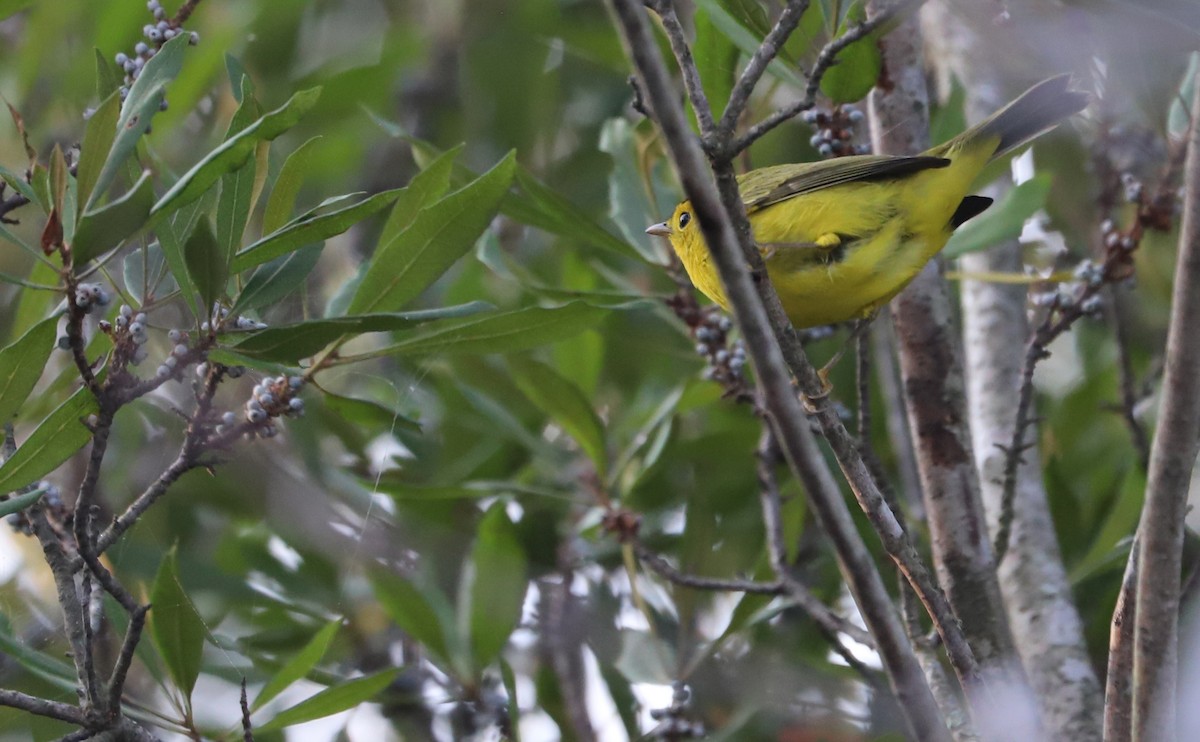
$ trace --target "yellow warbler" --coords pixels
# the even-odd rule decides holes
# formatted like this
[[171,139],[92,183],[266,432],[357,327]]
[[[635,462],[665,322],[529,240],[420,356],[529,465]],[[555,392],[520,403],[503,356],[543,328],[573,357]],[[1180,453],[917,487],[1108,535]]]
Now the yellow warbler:
[[[772,282],[793,325],[801,328],[867,318],[905,287],[948,240],[953,230],[991,205],[989,198],[966,194],[987,162],[1032,140],[1087,105],[1087,95],[1069,90],[1069,75],[1044,80],[980,124],[918,156],[848,156],[820,162],[770,166],[747,172],[737,179],[755,237]],[[647,228],[647,233],[667,237],[696,287],[724,309],[729,309],[717,272],[688,200],[677,206],[670,220]]]

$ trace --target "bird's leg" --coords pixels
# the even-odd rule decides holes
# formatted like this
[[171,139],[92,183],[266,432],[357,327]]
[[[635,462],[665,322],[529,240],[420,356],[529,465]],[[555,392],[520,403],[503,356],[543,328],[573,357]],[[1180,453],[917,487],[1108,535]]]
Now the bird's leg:
[[878,309],[873,309],[867,315],[856,320],[850,334],[836,352],[822,367],[817,370],[817,375],[822,387],[821,392],[815,395],[809,395],[801,394],[800,399],[802,405],[809,414],[815,414],[821,411],[820,402],[828,398],[833,390],[833,386],[829,379],[830,374],[844,355],[847,349],[852,346],[860,335],[867,330],[878,313]]

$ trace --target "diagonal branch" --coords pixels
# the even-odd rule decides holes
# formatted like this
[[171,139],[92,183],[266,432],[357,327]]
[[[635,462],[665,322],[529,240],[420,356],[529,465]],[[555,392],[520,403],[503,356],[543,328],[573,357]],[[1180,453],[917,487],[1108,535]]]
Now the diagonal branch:
[[[880,575],[821,456],[795,392],[774,329],[794,337],[750,238],[750,231],[732,170],[726,165],[717,173],[720,192],[715,188],[705,159],[688,127],[640,5],[634,0],[611,0],[629,58],[633,61],[670,151],[671,158],[713,256],[757,372],[757,380],[768,415],[789,465],[804,483],[815,513],[836,550],[843,575],[877,644],[893,690],[915,736],[925,740],[948,740],[948,734]],[[816,396],[820,384],[810,364],[801,375],[802,388]],[[759,295],[760,289],[769,302],[774,325]]]

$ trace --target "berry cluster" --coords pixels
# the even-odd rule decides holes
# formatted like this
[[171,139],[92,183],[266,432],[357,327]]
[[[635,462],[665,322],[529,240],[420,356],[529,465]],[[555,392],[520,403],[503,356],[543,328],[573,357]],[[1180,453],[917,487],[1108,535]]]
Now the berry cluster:
[[[214,303],[212,314],[209,321],[202,323],[201,330],[206,333],[214,331],[218,332],[227,329],[229,317],[229,309],[222,306],[218,303]],[[240,315],[233,319],[232,329],[241,330],[259,330],[268,328],[267,324],[249,317]]]
[[[116,53],[115,60],[125,73],[124,83],[119,90],[122,101],[126,98],[130,88],[136,80],[147,62],[154,57],[163,44],[179,35],[189,34],[189,43],[194,45],[199,43],[199,35],[195,32],[188,32],[168,17],[159,0],[149,0],[146,7],[154,17],[154,23],[143,26],[143,34],[147,41],[138,42],[135,46],[133,57],[123,52]],[[167,105],[165,99],[161,103],[162,110],[166,109]]]
[[75,297],[75,303],[84,314],[89,314],[98,307],[102,309],[111,303],[111,296],[100,284],[92,283],[81,283],[76,286]]
[[732,329],[732,320],[727,316],[713,309],[703,313],[700,321],[692,330],[697,343],[695,350],[698,355],[707,358],[709,364],[704,373],[704,378],[718,381],[725,385],[738,384],[743,380],[746,361],[746,351],[740,339],[730,343],[729,334]]
[[810,139],[810,144],[823,157],[827,158],[869,153],[871,147],[867,144],[853,144],[856,126],[865,118],[862,111],[851,105],[840,105],[828,111],[809,109],[802,114],[802,120],[818,129]]
[[135,313],[129,305],[123,305],[119,308],[118,315],[111,325],[105,321],[100,322],[100,329],[111,336],[117,348],[118,353],[126,358],[131,365],[139,365],[148,357],[148,350],[145,346],[149,339],[147,332],[147,315],[143,312]]
[[[304,379],[299,376],[282,376],[266,379],[254,386],[251,398],[244,404],[244,420],[255,426],[251,432],[265,438],[271,438],[278,434],[278,428],[273,421],[281,416],[298,417],[303,415],[305,409],[304,402],[298,395],[304,384]],[[216,432],[220,435],[237,423],[237,416],[232,412],[225,412]]]

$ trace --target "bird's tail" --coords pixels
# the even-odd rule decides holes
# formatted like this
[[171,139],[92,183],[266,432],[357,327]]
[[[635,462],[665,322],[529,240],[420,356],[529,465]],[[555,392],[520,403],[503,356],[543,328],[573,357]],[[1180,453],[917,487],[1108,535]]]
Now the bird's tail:
[[947,143],[950,150],[957,144],[961,146],[977,141],[999,140],[991,157],[999,157],[1025,144],[1056,126],[1060,121],[1081,110],[1089,103],[1089,97],[1085,93],[1069,90],[1070,74],[1063,74],[1045,80],[1035,85],[1020,96],[976,126]]

